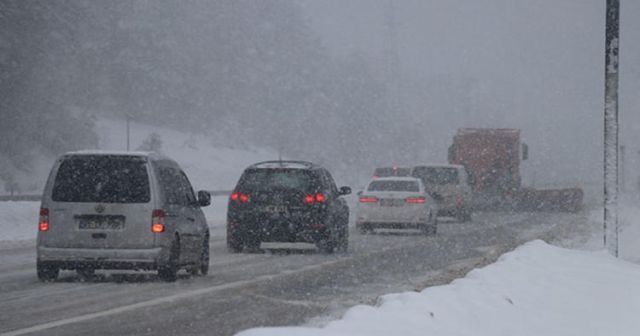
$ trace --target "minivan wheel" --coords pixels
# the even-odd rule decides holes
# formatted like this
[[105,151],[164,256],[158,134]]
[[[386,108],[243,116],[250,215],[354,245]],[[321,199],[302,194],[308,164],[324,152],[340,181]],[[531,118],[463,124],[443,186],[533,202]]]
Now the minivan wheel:
[[167,264],[163,265],[158,268],[158,277],[163,280],[168,282],[172,282],[177,280],[177,276],[180,250],[178,237],[176,237],[172,243],[170,250],[170,255]]
[[59,274],[59,267],[54,264],[37,262],[37,275],[40,281],[46,282],[50,282],[56,280]]

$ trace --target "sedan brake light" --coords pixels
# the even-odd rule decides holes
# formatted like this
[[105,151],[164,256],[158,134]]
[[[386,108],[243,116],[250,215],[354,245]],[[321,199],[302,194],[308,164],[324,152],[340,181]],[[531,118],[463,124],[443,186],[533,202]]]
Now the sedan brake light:
[[250,199],[248,194],[237,192],[233,192],[230,196],[230,200],[235,201],[239,201],[240,203],[244,203],[249,202]]
[[305,195],[303,200],[304,200],[305,203],[309,205],[316,203],[323,203],[327,200],[326,195],[325,195],[321,193],[316,193],[318,194],[313,194]]
[[409,197],[405,199],[406,204],[407,203],[416,204],[422,204],[426,203],[426,198],[424,197]]
[[360,197],[359,200],[360,203],[374,203],[378,202],[378,198],[376,197],[366,196],[362,196],[364,197]]

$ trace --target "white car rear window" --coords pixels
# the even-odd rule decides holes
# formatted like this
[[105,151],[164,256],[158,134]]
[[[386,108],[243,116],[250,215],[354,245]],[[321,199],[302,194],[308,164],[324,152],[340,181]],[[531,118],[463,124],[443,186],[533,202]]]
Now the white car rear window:
[[419,184],[415,181],[386,180],[384,181],[374,181],[369,184],[368,191],[387,191],[410,192],[419,192]]

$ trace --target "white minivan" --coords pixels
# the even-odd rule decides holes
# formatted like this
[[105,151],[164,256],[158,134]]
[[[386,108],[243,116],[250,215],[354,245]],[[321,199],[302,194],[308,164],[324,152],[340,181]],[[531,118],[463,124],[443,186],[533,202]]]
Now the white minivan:
[[210,193],[200,190],[197,198],[186,175],[175,161],[155,153],[139,152],[117,152],[84,151],[64,154],[54,164],[44,190],[41,207],[37,240],[37,275],[43,281],[56,280],[61,269],[76,270],[81,276],[92,276],[96,269],[158,270],[159,278],[173,282],[179,269],[185,268],[192,274],[207,274],[209,265],[209,230],[201,207],[210,205]]

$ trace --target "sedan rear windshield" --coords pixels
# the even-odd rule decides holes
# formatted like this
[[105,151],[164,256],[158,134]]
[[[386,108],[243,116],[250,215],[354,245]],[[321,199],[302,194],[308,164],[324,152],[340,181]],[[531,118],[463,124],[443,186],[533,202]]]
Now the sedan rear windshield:
[[377,177],[381,177],[402,176],[410,176],[411,174],[411,169],[409,168],[391,167],[387,167],[383,168],[376,168],[374,172],[374,176]]
[[413,173],[413,177],[418,177],[422,179],[426,185],[435,185],[454,184],[458,184],[458,173],[457,169],[453,168],[443,167],[415,167]]
[[277,188],[281,188],[294,189],[304,191],[308,191],[317,187],[313,173],[307,170],[299,169],[254,169],[245,171],[238,184],[238,189],[249,190],[267,190]]
[[413,181],[399,181],[392,180],[388,181],[375,181],[371,182],[368,188],[368,191],[386,191],[409,192],[419,192],[419,186],[417,182]]
[[146,203],[150,201],[150,194],[149,179],[146,167],[146,160],[140,157],[130,156],[96,155],[84,155],[67,158],[61,163],[55,179],[52,196],[53,201],[60,202],[116,203]]

